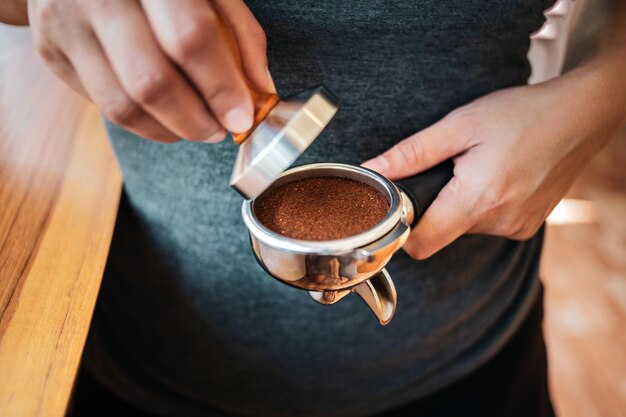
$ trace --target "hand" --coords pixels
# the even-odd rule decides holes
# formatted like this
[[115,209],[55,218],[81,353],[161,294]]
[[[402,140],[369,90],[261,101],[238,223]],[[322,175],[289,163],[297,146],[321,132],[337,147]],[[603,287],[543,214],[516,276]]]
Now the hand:
[[[224,138],[226,130],[241,132],[248,130],[253,122],[253,103],[243,76],[261,91],[275,92],[267,66],[265,33],[242,0],[142,0],[138,1],[118,0],[28,0],[29,17],[38,51],[57,74],[73,88],[94,102],[108,119],[144,137],[165,142],[173,142],[183,138],[196,141],[215,142]],[[220,19],[229,27],[240,54],[243,74],[228,47],[228,38]]]
[[[586,94],[594,87],[559,80],[552,83],[508,89],[492,93],[454,111],[437,123],[400,142],[383,154],[362,164],[394,180],[414,175],[450,158],[454,160],[454,177],[440,193],[413,230],[404,248],[409,255],[417,259],[427,258],[465,233],[486,234],[521,240],[532,237],[568,189],[586,161],[609,139],[611,129],[602,114],[606,105],[587,101],[591,96]],[[597,117],[598,125],[592,122]]]

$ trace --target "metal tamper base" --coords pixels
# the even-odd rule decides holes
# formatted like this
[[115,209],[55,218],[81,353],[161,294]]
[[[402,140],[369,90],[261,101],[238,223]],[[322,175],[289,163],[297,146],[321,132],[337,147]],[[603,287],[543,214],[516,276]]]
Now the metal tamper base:
[[254,199],[267,189],[274,180],[284,171],[290,167],[293,163],[318,136],[331,120],[339,108],[338,99],[325,87],[321,85],[293,94],[283,99],[275,106],[242,144],[240,144],[230,181],[230,185],[246,199]]

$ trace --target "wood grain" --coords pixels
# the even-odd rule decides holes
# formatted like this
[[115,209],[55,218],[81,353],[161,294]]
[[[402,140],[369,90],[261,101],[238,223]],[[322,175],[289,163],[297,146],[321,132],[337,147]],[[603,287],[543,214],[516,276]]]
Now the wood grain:
[[73,93],[45,68],[34,52],[29,31],[0,25],[0,414],[10,416],[62,416],[65,412],[90,322],[112,234],[121,188],[121,177],[106,138],[97,110]]

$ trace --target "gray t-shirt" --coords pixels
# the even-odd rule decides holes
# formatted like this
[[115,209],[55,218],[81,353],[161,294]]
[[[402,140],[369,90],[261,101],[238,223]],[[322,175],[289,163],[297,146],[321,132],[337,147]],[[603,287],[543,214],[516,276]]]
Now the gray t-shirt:
[[[141,409],[172,416],[360,416],[382,411],[423,396],[454,381],[488,360],[513,333],[537,295],[541,234],[525,242],[482,236],[464,236],[428,260],[416,261],[399,251],[388,266],[398,291],[397,313],[389,326],[381,327],[363,302],[353,295],[328,308],[312,301],[306,292],[286,286],[269,277],[255,262],[240,215],[241,197],[227,186],[237,147],[229,140],[217,145],[183,142],[168,146],[141,139],[116,126],[106,124],[125,178],[125,192],[86,351],[86,364],[107,387]],[[323,82],[341,99],[342,107],[336,118],[296,163],[327,162],[360,163],[437,120],[455,108],[491,91],[525,83],[530,72],[526,56],[530,34],[542,25],[548,0],[475,1],[303,0],[256,0],[247,2],[267,33],[270,67],[281,95]]]

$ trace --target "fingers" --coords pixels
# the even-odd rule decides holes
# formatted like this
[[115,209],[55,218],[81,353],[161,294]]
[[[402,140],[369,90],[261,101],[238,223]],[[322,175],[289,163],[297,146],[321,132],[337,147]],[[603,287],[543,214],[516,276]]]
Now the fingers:
[[[393,180],[405,178],[426,170],[448,159],[455,157],[466,150],[466,142],[450,124],[446,118],[400,142],[382,154],[365,162],[363,166],[372,169]],[[409,238],[403,248],[414,259],[425,259],[449,244],[468,231],[473,224],[472,212],[466,208],[471,206],[471,202],[464,192],[460,179],[455,175],[441,191],[413,229]]]
[[213,114],[225,128],[233,132],[245,132],[252,126],[254,114],[252,99],[235,57],[230,49],[219,15],[206,0],[142,0],[142,4],[156,37],[166,53],[188,76],[201,94]]
[[259,91],[271,93],[276,93],[276,89],[268,67],[267,54],[267,42],[265,33],[261,26],[243,1],[223,0],[214,0],[213,4],[218,9],[221,16],[229,26],[234,36],[238,46],[244,72],[248,79]]
[[71,59],[80,79],[85,87],[89,97],[100,109],[105,117],[113,122],[147,138],[166,143],[177,142],[179,138],[148,114],[127,95],[110,67],[100,46],[94,37],[85,36],[79,48],[74,50]]
[[221,127],[212,117],[201,99],[186,79],[174,67],[160,49],[151,31],[146,18],[138,4],[132,1],[120,0],[103,2],[93,2],[91,13],[92,25],[118,80],[131,99],[168,129],[180,137],[192,140],[205,140],[220,131]]
[[[49,1],[42,4],[36,1],[28,1],[28,7],[29,21],[35,45],[38,53],[55,74],[73,89],[86,98],[89,97],[66,54],[67,45],[73,43],[82,38],[84,31],[83,17],[78,7],[59,7],[56,3]],[[75,25],[68,25],[61,21],[63,16]]]
[[410,236],[403,248],[410,256],[416,259],[425,259],[449,244],[465,233],[472,225],[474,221],[473,217],[467,208],[472,206],[471,202],[461,186],[461,181],[455,176],[442,190],[411,232]]
[[38,53],[54,73],[76,92],[88,99],[90,98],[77,74],[75,69],[72,64],[63,52],[54,47],[46,41],[35,35],[35,43]]
[[404,178],[421,172],[445,160],[457,155],[465,150],[465,142],[458,137],[458,130],[456,136],[448,126],[446,119],[443,120],[421,131],[398,143],[382,154],[365,162],[363,166],[376,171],[392,180]]

